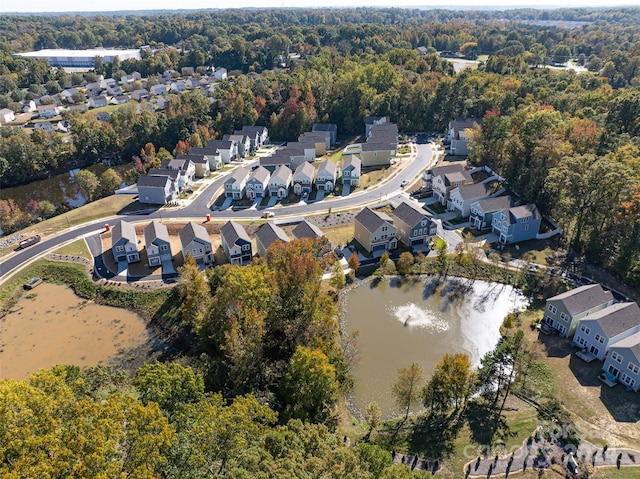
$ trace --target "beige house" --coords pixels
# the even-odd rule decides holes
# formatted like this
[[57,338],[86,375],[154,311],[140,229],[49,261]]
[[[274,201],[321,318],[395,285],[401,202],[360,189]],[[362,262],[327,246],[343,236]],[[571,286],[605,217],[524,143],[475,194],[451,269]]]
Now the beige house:
[[354,237],[366,251],[373,253],[382,251],[395,249],[397,246],[397,240],[396,235],[397,229],[390,217],[384,213],[375,211],[368,207],[366,207],[355,216],[355,230]]

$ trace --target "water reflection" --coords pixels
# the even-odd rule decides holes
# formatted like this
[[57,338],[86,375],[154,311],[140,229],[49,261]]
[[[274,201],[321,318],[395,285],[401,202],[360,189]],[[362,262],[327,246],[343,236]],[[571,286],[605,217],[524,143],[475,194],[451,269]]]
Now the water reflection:
[[373,399],[379,403],[384,416],[389,417],[396,411],[390,390],[399,370],[414,362],[418,363],[428,378],[437,362],[446,353],[468,353],[474,366],[478,365],[482,356],[494,348],[500,337],[499,328],[507,313],[526,306],[526,300],[519,291],[503,284],[455,279],[439,285],[432,279],[393,279],[389,281],[381,281],[375,286],[371,284],[356,288],[348,293],[346,323],[348,331],[359,330],[361,359],[355,370],[355,384],[353,398],[356,407],[361,411]]

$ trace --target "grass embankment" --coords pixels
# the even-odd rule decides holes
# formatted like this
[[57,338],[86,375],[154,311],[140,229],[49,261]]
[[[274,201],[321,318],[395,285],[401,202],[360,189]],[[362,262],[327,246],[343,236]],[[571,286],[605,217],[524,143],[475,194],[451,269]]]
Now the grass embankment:
[[84,239],[79,239],[68,244],[63,246],[55,251],[55,253],[62,255],[76,256],[85,258],[91,261],[94,260],[88,248]]
[[125,308],[141,316],[145,321],[150,321],[163,306],[171,294],[171,290],[140,291],[126,288],[105,287],[94,283],[87,274],[84,265],[54,262],[46,260],[40,260],[21,271],[4,284],[0,291],[0,315],[4,313],[11,308],[23,293],[23,284],[32,277],[40,277],[46,281],[57,284],[65,284],[71,287],[78,296],[102,304],[117,307]]

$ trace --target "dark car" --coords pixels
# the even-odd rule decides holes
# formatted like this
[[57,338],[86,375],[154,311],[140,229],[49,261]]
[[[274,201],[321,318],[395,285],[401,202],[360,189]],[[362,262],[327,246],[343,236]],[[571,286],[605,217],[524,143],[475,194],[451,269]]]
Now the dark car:
[[344,254],[340,248],[336,247],[335,249],[334,247],[334,252],[335,256],[339,259],[342,259],[344,256]]

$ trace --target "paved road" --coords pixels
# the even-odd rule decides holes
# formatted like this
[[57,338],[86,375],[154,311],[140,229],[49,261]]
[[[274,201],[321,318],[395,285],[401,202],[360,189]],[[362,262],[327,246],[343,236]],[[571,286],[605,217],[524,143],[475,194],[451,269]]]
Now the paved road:
[[[330,208],[334,211],[349,209],[372,202],[395,199],[401,190],[400,184],[405,180],[412,181],[431,163],[433,150],[430,144],[417,144],[417,157],[413,160],[398,160],[409,163],[389,180],[379,185],[351,195],[317,203],[301,204],[284,207],[276,207],[266,209],[275,213],[275,217],[286,216],[302,217],[317,214]],[[265,210],[213,211],[207,206],[217,191],[222,188],[226,175],[214,181],[188,205],[179,209],[150,210],[145,214],[120,215],[109,219],[111,224],[121,219],[133,222],[157,219],[203,218],[210,213],[213,221],[234,219],[243,220],[261,217]],[[64,243],[83,237],[88,237],[104,230],[105,218],[73,228],[44,239],[39,243],[21,251],[16,252],[0,262],[0,281],[19,266]],[[246,164],[250,167],[259,160]]]

